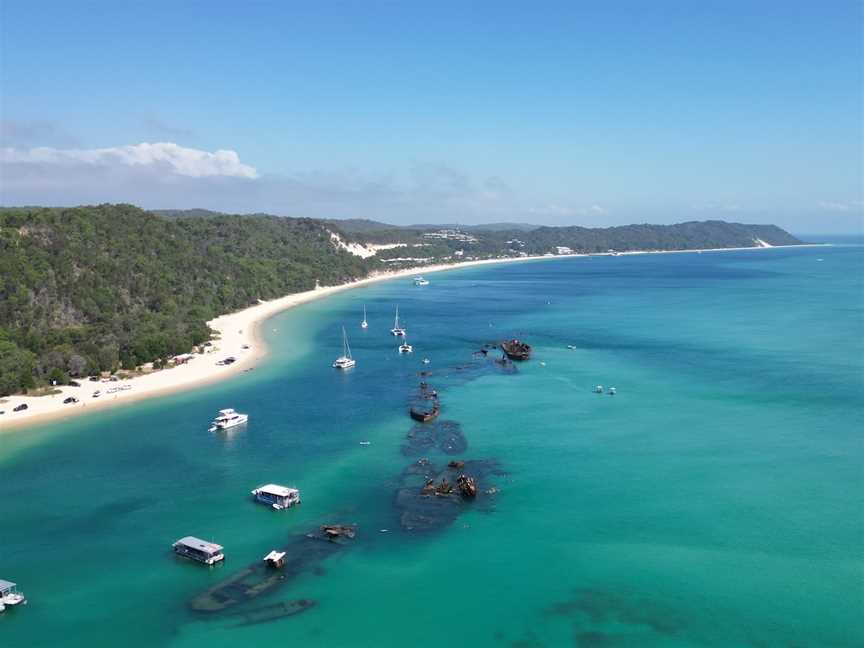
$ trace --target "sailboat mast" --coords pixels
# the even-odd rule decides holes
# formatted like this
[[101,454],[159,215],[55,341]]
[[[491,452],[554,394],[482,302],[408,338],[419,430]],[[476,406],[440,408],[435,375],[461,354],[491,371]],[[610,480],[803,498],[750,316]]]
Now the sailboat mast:
[[351,353],[347,338],[347,334],[343,325],[343,355],[348,358],[351,358]]

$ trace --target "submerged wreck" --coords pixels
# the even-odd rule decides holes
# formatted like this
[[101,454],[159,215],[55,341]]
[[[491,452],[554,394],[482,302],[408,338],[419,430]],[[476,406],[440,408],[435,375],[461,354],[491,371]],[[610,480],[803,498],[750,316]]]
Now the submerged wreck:
[[409,414],[411,418],[420,422],[428,422],[436,418],[440,412],[440,404],[437,391],[433,389],[424,381],[419,384],[418,391],[413,400],[413,404],[409,407]]
[[523,361],[529,359],[532,349],[530,345],[515,338],[511,340],[503,342],[500,345],[506,357],[512,360]]
[[276,621],[305,612],[316,605],[315,601],[308,599],[299,599],[288,601],[280,602],[243,611],[233,612],[228,616],[237,617],[238,621],[234,627],[239,627]]
[[[491,494],[498,491],[491,484],[483,494],[477,488],[477,480],[482,483],[496,475],[504,475],[494,460],[467,460],[463,462],[452,462],[462,464],[459,469],[449,465],[442,469],[437,469],[427,460],[421,460],[406,468],[403,472],[401,487],[396,491],[394,504],[398,514],[401,528],[406,532],[419,533],[440,530],[452,524],[472,501],[488,509],[492,503]],[[476,477],[467,477],[469,473]]]
[[[239,571],[194,597],[188,602],[192,610],[203,613],[211,613],[220,612],[228,608],[250,602],[259,596],[285,584],[296,577],[304,571],[313,567],[341,549],[356,535],[356,527],[349,525],[324,525],[314,531],[294,538],[280,550],[281,566],[275,570],[269,561],[264,560],[254,563]],[[304,609],[315,603],[306,601]],[[339,530],[335,534],[324,529]]]

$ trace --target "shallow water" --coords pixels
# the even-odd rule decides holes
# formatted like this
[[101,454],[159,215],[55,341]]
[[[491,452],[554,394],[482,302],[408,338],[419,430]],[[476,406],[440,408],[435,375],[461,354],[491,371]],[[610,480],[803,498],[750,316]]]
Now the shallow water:
[[[0,577],[19,582],[30,604],[0,615],[0,638],[9,646],[161,646],[284,645],[294,642],[325,646],[852,646],[864,644],[861,614],[864,604],[864,453],[860,425],[864,393],[862,247],[804,249],[556,260],[464,269],[434,275],[423,289],[402,280],[357,289],[277,315],[264,328],[273,353],[252,372],[204,389],[0,437]],[[424,369],[443,400],[441,419],[458,422],[469,446],[458,459],[495,459],[506,474],[487,475],[479,485],[499,492],[460,506],[457,519],[433,532],[402,532],[395,497],[404,469],[418,459],[403,449],[413,424],[406,408]],[[237,627],[237,616],[195,614],[186,604],[200,592],[323,522],[357,523],[360,531],[354,542],[254,602],[253,607],[302,598],[318,602],[310,611],[277,621]],[[534,357],[511,374],[471,354],[485,343],[515,334],[534,344]],[[226,546],[227,563],[212,570],[172,558],[169,544],[187,533],[215,540]],[[249,501],[249,489],[268,481],[300,486],[304,504],[278,514]],[[230,406],[251,415],[250,425],[227,434],[208,434],[206,425],[217,409]],[[388,332],[397,302],[416,353],[400,357]],[[344,322],[359,366],[345,375],[328,365],[339,354]],[[425,455],[440,466],[453,457],[432,446]],[[591,393],[597,383],[618,388],[615,397]],[[358,327],[366,303],[370,329]]]

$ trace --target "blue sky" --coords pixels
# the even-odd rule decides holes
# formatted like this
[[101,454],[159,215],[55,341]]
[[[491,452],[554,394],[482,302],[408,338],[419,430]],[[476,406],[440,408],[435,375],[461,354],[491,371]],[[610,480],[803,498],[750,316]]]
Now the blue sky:
[[858,2],[618,2],[612,3],[528,2],[199,2],[81,3],[4,0],[0,6],[2,27],[0,201],[4,204],[70,204],[124,200],[148,207],[195,207],[292,215],[370,218],[402,223],[511,221],[595,225],[718,218],[748,222],[774,222],[798,232],[860,231],[862,220],[862,4]]

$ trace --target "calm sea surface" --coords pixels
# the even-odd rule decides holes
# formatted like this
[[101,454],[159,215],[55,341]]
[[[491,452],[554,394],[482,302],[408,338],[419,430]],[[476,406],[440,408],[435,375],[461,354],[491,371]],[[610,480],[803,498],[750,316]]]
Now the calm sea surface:
[[[429,276],[433,284],[420,288],[403,279],[348,292],[277,315],[264,328],[272,353],[253,371],[215,386],[0,437],[0,577],[18,582],[31,602],[0,615],[0,644],[7,646],[435,646],[864,646],[864,371],[864,247],[827,248],[554,260],[458,270]],[[189,609],[193,597],[324,522],[356,523],[358,538],[323,559],[311,557],[302,570],[252,601],[207,616]],[[398,490],[420,457],[439,467],[451,459],[491,460],[477,502],[446,504],[447,517],[429,515],[425,532],[403,530]],[[444,405],[436,433],[461,433],[468,446],[454,454],[421,429],[409,445],[407,406],[425,368]],[[173,558],[169,545],[188,533],[225,544],[227,562],[214,570]],[[510,372],[474,353],[486,342],[520,336],[535,346],[533,359]],[[303,506],[280,514],[250,502],[249,489],[270,481],[301,487]],[[227,434],[207,433],[209,420],[223,406],[251,414],[250,425]],[[265,623],[255,623],[277,603],[297,599],[317,602],[308,612]],[[397,303],[416,353],[400,357],[389,331]],[[341,351],[340,326],[347,327],[358,367],[345,375],[329,367]],[[592,394],[595,384],[617,387],[617,396]],[[370,329],[358,327],[366,304]]]

